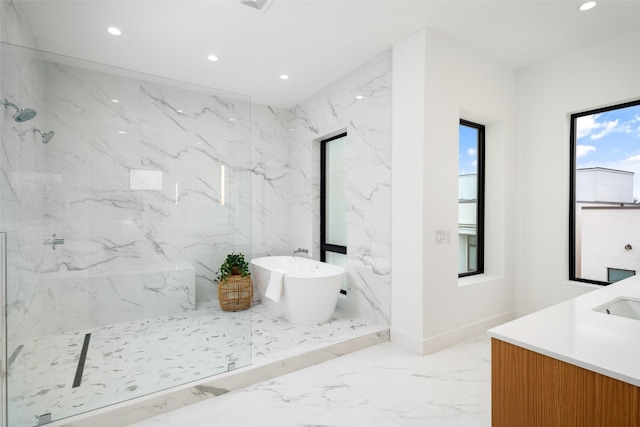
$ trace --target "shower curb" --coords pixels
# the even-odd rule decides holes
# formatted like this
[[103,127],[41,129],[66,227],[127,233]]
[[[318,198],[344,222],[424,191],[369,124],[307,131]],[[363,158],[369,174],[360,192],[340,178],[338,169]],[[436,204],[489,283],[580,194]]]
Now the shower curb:
[[48,424],[53,427],[102,427],[125,426],[174,410],[206,400],[236,390],[330,360],[378,344],[389,341],[391,335],[387,326],[358,337],[351,338],[329,345],[279,359],[261,362],[259,360],[254,364],[215,376],[117,404]]

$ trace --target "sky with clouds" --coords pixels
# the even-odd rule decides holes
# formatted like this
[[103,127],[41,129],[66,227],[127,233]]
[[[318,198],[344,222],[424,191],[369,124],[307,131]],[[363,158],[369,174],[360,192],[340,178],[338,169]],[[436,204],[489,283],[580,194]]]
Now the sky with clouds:
[[634,196],[640,199],[640,105],[629,107],[577,118],[576,127],[576,163],[578,168],[601,167],[634,172]]
[[[578,168],[600,167],[634,172],[634,196],[640,199],[640,105],[629,107],[581,117],[577,119],[576,163]],[[459,143],[459,175],[477,173],[477,129],[460,124]]]
[[459,138],[459,175],[469,174],[473,174],[477,173],[477,160],[478,162],[477,148],[478,130],[468,126],[460,125]]

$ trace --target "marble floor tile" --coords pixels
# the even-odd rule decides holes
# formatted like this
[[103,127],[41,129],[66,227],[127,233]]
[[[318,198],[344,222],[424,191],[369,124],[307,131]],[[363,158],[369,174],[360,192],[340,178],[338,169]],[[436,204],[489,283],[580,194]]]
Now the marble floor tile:
[[386,427],[394,426],[409,427],[490,427],[491,398],[490,379],[490,340],[484,334],[431,355],[419,356],[389,341],[295,372],[133,424],[128,427],[203,427],[208,426],[243,427],[261,426],[296,427]]
[[[54,421],[212,376],[228,371],[230,362],[237,368],[254,364],[263,364],[306,353],[325,346],[379,330],[380,326],[349,316],[340,310],[336,311],[331,321],[323,325],[309,326],[296,326],[277,316],[259,303],[250,310],[236,313],[223,312],[215,302],[201,305],[191,313],[178,316],[165,316],[61,334],[23,343],[9,368],[9,419],[11,427],[30,427],[38,424],[37,415],[51,413]],[[74,388],[72,384],[84,338],[88,332],[91,336],[81,386]]]

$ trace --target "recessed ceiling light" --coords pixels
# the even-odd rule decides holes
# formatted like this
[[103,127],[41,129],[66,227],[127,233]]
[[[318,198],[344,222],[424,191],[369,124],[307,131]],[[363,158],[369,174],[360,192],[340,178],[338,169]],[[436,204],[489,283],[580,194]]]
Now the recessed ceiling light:
[[119,134],[123,134],[123,135],[128,133],[125,131],[118,131]]
[[110,34],[117,36],[121,35],[121,30],[116,27],[108,27],[107,30]]
[[362,95],[358,95],[357,94],[356,99],[359,100],[363,99],[363,96]]
[[285,74],[283,74],[279,77],[283,80],[285,80],[289,79],[289,76]]
[[584,3],[579,7],[580,12],[581,11],[586,11],[591,9],[595,7],[596,5],[596,1],[588,1]]
[[112,99],[111,102],[115,103],[119,103],[120,101],[117,99]]
[[207,57],[209,61],[215,62],[219,60],[219,59],[216,55],[210,54],[212,55],[208,55],[208,57]]

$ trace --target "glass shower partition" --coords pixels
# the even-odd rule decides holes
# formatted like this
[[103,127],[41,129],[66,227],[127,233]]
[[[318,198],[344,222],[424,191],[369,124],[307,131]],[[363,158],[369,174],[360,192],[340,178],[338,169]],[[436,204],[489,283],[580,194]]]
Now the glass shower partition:
[[8,425],[23,427],[47,423],[242,367],[251,363],[251,311],[222,312],[217,301],[215,272],[228,253],[240,252],[250,257],[250,101],[248,97],[64,57],[2,43],[0,95],[18,105],[35,109],[38,115],[26,122],[16,122],[8,108],[2,114],[0,232],[6,233],[6,359],[7,371],[6,404]]

